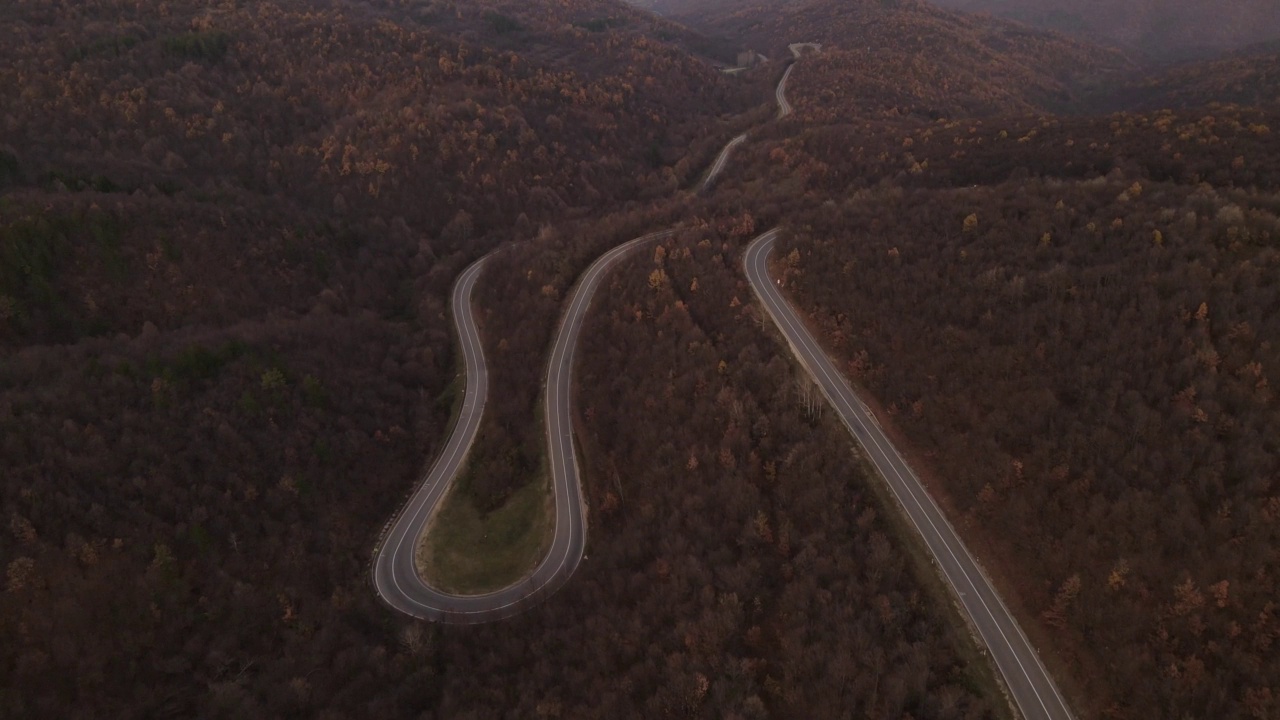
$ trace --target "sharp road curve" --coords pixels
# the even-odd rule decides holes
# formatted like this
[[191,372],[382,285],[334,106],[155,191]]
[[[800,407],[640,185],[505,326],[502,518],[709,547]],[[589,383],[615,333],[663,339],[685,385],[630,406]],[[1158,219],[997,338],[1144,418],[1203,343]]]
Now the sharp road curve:
[[[463,464],[478,430],[488,388],[487,371],[471,306],[471,293],[488,256],[467,267],[455,285],[451,303],[466,368],[466,390],[461,410],[447,444],[401,512],[392,521],[376,554],[373,577],[378,594],[395,609],[420,618],[463,623],[491,621],[513,615],[558,589],[582,561],[586,538],[587,515],[574,443],[571,407],[574,352],[590,302],[604,276],[633,249],[674,234],[672,229],[639,237],[607,251],[584,272],[569,298],[548,363],[544,401],[549,467],[554,491],[555,529],[549,552],[528,577],[512,586],[484,595],[460,596],[435,590],[418,575],[414,557],[431,518]],[[779,232],[775,228],[752,241],[743,255],[744,270],[756,296],[784,336],[796,358],[819,385],[836,412],[882,476],[925,543],[948,586],[990,654],[1021,714],[1030,720],[1073,720],[1072,714],[1027,637],[946,518],[770,277],[767,263]],[[746,140],[746,133],[733,139],[719,155],[698,189],[706,190],[723,171],[732,150]],[[794,64],[783,75],[775,92],[779,119],[792,113],[784,89]],[[815,44],[801,43],[790,46],[797,59],[804,48],[821,49]]]
[[756,238],[744,252],[744,269],[755,294],[788,342],[794,355],[819,385],[837,413],[883,477],[904,510],[924,540],[939,569],[989,651],[1021,713],[1028,719],[1070,720],[1073,716],[1032,645],[924,486],[901,457],[770,277],[767,264],[779,230],[774,229]]
[[432,517],[461,468],[478,431],[489,383],[479,335],[472,312],[471,294],[486,259],[471,265],[457,280],[452,297],[453,312],[466,366],[466,389],[462,407],[446,447],[400,514],[395,517],[376,555],[373,580],[378,593],[391,607],[418,618],[455,623],[480,623],[512,616],[555,591],[574,571],[583,558],[586,536],[586,512],[573,438],[571,403],[574,351],[590,302],[602,278],[625,256],[642,245],[672,235],[673,229],[641,236],[612,249],[596,260],[583,274],[572,293],[549,360],[544,399],[549,465],[554,493],[555,520],[554,533],[548,553],[530,575],[518,583],[491,593],[476,595],[455,595],[433,588],[418,574],[414,556]]
[[480,337],[472,315],[471,295],[488,255],[467,268],[459,277],[454,286],[451,304],[465,366],[465,391],[463,403],[450,436],[443,451],[428,471],[407,504],[393,520],[379,547],[374,563],[374,582],[377,592],[388,604],[404,613],[425,619],[442,620],[451,613],[458,618],[489,619],[484,615],[516,598],[502,593],[473,597],[460,597],[441,592],[424,583],[417,573],[415,557],[422,533],[461,467],[478,431],[487,395],[488,381]]
[[[555,528],[550,550],[531,574],[517,583],[489,594],[457,595],[433,587],[417,573],[416,554],[433,517],[463,465],[479,429],[488,389],[488,374],[471,304],[472,291],[489,255],[466,268],[454,285],[451,306],[465,365],[465,395],[459,414],[441,455],[433,463],[401,511],[391,520],[374,557],[373,580],[377,593],[393,608],[417,618],[454,623],[482,623],[512,616],[553,592],[575,571],[583,556],[586,534],[586,512],[573,440],[571,405],[573,351],[591,299],[602,277],[631,250],[673,234],[673,229],[638,237],[605,253],[585,271],[572,294],[549,360],[544,399],[549,465],[554,492]],[[729,142],[719,154],[698,190],[709,189],[724,169],[733,150],[748,138],[745,132]],[[775,93],[783,116],[790,110],[783,93],[786,74]]]

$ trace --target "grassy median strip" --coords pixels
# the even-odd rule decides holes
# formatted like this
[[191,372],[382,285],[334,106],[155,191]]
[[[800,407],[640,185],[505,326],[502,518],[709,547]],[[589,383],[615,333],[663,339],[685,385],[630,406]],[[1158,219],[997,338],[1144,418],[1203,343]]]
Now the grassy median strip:
[[531,572],[546,553],[554,530],[550,487],[544,475],[511,494],[504,504],[487,514],[481,514],[468,493],[451,490],[431,523],[416,555],[418,570],[431,585],[442,591],[459,594],[479,594],[498,590],[519,581]]

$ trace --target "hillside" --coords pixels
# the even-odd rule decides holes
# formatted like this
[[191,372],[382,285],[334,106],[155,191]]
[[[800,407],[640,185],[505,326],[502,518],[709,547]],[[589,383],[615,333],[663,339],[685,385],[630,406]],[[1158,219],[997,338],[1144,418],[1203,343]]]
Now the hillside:
[[1113,2],[1106,0],[937,0],[938,5],[971,12],[984,12],[1097,41],[1110,42],[1159,60],[1176,60],[1209,56],[1280,36],[1280,15],[1270,0],[1234,0],[1228,5],[1212,0],[1143,0],[1135,2]]
[[1135,179],[1193,185],[1204,182],[1216,187],[1270,190],[1280,187],[1280,136],[1271,130],[1279,121],[1276,111],[1240,106],[1223,106],[1193,110],[1119,113],[1092,117],[1061,117],[1041,114],[903,124],[870,121],[817,127],[744,152],[743,182],[762,193],[761,185],[784,188],[787,195],[799,186],[819,197],[834,196],[888,182],[908,188],[948,188],[995,184],[1041,176],[1070,181],[1092,179],[1116,172]]
[[[4,8],[0,87],[11,100],[0,113],[7,203],[3,223],[11,227],[33,207],[49,204],[66,229],[49,229],[38,275],[0,288],[18,322],[0,326],[0,338],[67,339],[89,332],[138,332],[144,319],[171,328],[175,320],[207,322],[245,316],[246,293],[229,292],[245,275],[208,258],[210,244],[224,242],[223,255],[277,267],[286,277],[265,305],[313,303],[322,276],[371,238],[431,258],[527,232],[549,217],[596,211],[629,197],[676,186],[697,171],[676,160],[713,152],[720,140],[706,116],[745,109],[758,98],[646,27],[607,33],[563,25],[544,31],[499,23],[497,10],[476,11],[471,32],[441,34],[415,20],[389,21],[376,8],[307,6],[272,3],[228,11],[173,4],[165,17],[143,13],[130,4],[107,4],[73,8],[28,4]],[[100,277],[101,262],[76,257],[87,252],[82,214],[95,204],[108,225],[116,280]],[[30,256],[29,242],[15,235],[5,243],[19,257]],[[171,307],[148,307],[144,294],[165,290]],[[144,267],[158,276],[153,283],[121,282]],[[583,7],[581,17],[604,9]]]
[[1153,74],[1128,80],[1104,94],[1104,108],[1135,107],[1145,109],[1203,107],[1218,103],[1273,108],[1280,104],[1280,47],[1273,43],[1257,46],[1208,61],[1182,63]]
[[[759,352],[731,368],[710,364],[728,325],[746,331],[730,307],[734,273],[710,244],[737,242],[752,225],[741,208],[724,213],[675,190],[690,186],[726,139],[769,109],[769,74],[728,77],[712,69],[730,45],[614,3],[278,2],[247,4],[26,3],[0,8],[0,246],[0,493],[5,509],[0,540],[0,717],[534,717],[796,716],[853,708],[876,716],[1003,717],[989,672],[875,504],[859,469],[804,461],[838,431],[828,424],[816,435],[792,398],[790,370]],[[699,217],[708,219],[670,248],[719,271],[704,276],[707,316],[699,323],[630,328],[630,345],[655,332],[699,338],[702,350],[672,363],[659,343],[630,368],[609,354],[588,356],[592,395],[620,392],[601,383],[671,365],[733,413],[736,430],[726,436],[719,411],[690,417],[686,396],[660,390],[639,421],[625,413],[635,394],[594,407],[588,491],[596,508],[590,561],[552,602],[500,626],[446,629],[401,618],[380,604],[368,584],[368,558],[381,529],[445,437],[458,384],[446,302],[453,279],[472,258],[506,243],[477,300],[494,358],[496,392],[508,406],[485,429],[495,458],[537,430],[524,371],[536,373],[564,293],[590,258],[630,234]],[[691,446],[657,464],[653,439],[626,428],[684,415]],[[523,478],[486,461],[479,448],[480,494],[500,498]],[[647,268],[632,268],[614,291],[628,305],[650,292]],[[606,305],[593,322],[593,335],[606,335],[620,305]],[[744,429],[743,405],[778,424]],[[681,467],[703,492],[669,479]],[[807,481],[819,469],[830,481],[820,488]],[[675,307],[671,290],[653,301]]]
[[1094,45],[1006,21],[947,11],[919,0],[880,1],[795,0],[755,5],[689,2],[655,7],[697,27],[742,38],[750,45],[783,56],[788,42],[821,42],[824,51],[812,62],[800,65],[789,86],[801,121],[828,123],[856,117],[931,119],[1072,108],[1084,91],[1131,67],[1121,55]]
[[782,279],[825,334],[843,365],[881,401],[884,417],[902,431],[954,515],[1006,582],[1044,643],[1064,648],[1061,672],[1088,681],[1091,714],[1127,717],[1265,717],[1276,712],[1267,689],[1279,670],[1270,651],[1277,556],[1274,437],[1280,414],[1270,388],[1277,380],[1271,349],[1278,340],[1270,275],[1280,226],[1271,196],[1147,182],[1119,174],[1082,183],[1030,180],[969,190],[872,192],[804,217],[805,227],[778,250],[787,260]]
[[[1278,672],[1271,649],[1276,568],[1273,429],[1280,415],[1271,393],[1276,326],[1268,276],[1280,230],[1273,194],[1280,185],[1274,104],[1227,104],[1238,57],[1180,68],[1179,77],[1201,80],[1180,108],[1085,116],[991,114],[933,121],[857,117],[830,122],[810,111],[806,126],[746,149],[739,157],[746,169],[723,184],[724,199],[775,208],[788,232],[777,251],[775,272],[850,377],[876,399],[878,417],[914,455],[912,461],[983,558],[1062,683],[1076,684],[1082,717],[1272,717],[1277,711],[1270,688]],[[818,100],[797,96],[797,114]]]
[[[667,18],[611,0],[275,0],[241,3],[37,0],[0,6],[0,554],[0,717],[866,718],[973,720],[1011,716],[993,669],[909,523],[757,306],[742,271],[742,246],[768,227],[783,226],[773,273],[964,535],[1080,718],[1276,718],[1280,508],[1276,346],[1280,341],[1280,109],[1274,104],[1275,55],[1262,48],[1136,80],[1124,56],[1077,39],[907,0],[647,3]],[[462,268],[493,249],[473,301],[489,369],[489,402],[457,494],[483,518],[541,477],[547,431],[539,423],[549,343],[584,267],[622,241],[668,227],[676,231],[606,276],[581,330],[572,409],[586,502],[588,551],[566,586],[503,623],[468,627],[417,622],[380,604],[368,577],[379,534],[445,441],[462,389],[448,296]],[[822,42],[824,51],[798,60],[788,82],[794,116],[774,122],[773,92],[793,41]],[[749,130],[711,191],[690,191],[726,140]],[[716,70],[748,47],[773,59],[734,76]]]
[[[21,3],[0,12],[0,372],[4,582],[0,600],[0,717],[82,717],[364,715],[378,708],[398,717],[438,704],[443,687],[419,654],[432,633],[409,629],[377,603],[367,584],[367,559],[380,529],[446,432],[455,359],[445,306],[452,279],[467,261],[503,241],[531,236],[544,223],[588,215],[690,182],[729,132],[719,121],[758,104],[765,91],[713,71],[696,34],[609,2],[561,6],[540,21],[535,6],[284,2],[247,4]],[[440,640],[440,659],[459,650]],[[625,28],[593,20],[626,17]]]

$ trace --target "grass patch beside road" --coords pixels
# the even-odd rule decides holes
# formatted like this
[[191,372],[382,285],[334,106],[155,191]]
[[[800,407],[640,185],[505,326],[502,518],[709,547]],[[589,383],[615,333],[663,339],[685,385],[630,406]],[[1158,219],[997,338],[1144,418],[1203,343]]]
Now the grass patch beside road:
[[544,475],[511,494],[502,506],[486,515],[481,514],[467,493],[457,491],[458,483],[443,501],[437,514],[430,524],[415,556],[419,573],[433,586],[443,591],[461,594],[480,594],[497,590],[519,581],[531,572],[546,553],[554,530],[554,514],[549,483]]

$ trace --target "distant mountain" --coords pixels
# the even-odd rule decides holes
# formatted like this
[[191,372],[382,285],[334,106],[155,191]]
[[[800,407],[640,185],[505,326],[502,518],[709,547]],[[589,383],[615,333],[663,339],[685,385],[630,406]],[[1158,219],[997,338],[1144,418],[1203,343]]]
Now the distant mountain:
[[1280,36],[1280,10],[1274,0],[1232,0],[1226,3],[1215,0],[1026,0],[935,0],[940,5],[973,12],[984,12],[1090,38],[1109,41],[1138,50],[1156,59],[1179,59],[1209,55]]
[[1280,105],[1280,47],[1275,43],[1267,43],[1245,49],[1217,59],[1179,64],[1157,75],[1143,78],[1122,87],[1112,94],[1108,104],[1112,107],[1172,108],[1205,106],[1215,102],[1274,108]]
[[823,43],[822,55],[799,69],[792,85],[801,117],[823,121],[859,116],[936,118],[1071,109],[1083,89],[1133,68],[1122,54],[1082,41],[1003,20],[954,12],[917,0],[785,0],[781,2],[741,3],[724,0],[652,0],[652,8],[708,32],[743,38],[745,43],[772,55],[786,54],[787,43],[805,41]]

